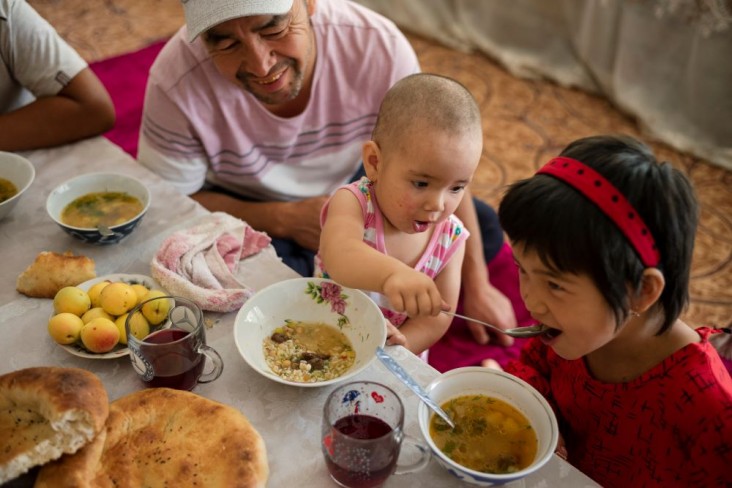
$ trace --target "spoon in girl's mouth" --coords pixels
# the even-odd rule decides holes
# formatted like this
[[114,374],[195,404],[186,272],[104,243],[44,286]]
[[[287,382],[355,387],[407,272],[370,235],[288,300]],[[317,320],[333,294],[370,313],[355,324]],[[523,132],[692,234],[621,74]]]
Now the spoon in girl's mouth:
[[547,326],[543,324],[537,324],[530,326],[512,328],[504,330],[494,325],[465,316],[451,312],[442,310],[441,313],[451,316],[456,317],[485,326],[496,331],[510,336],[520,338],[527,338],[543,334],[551,329]]

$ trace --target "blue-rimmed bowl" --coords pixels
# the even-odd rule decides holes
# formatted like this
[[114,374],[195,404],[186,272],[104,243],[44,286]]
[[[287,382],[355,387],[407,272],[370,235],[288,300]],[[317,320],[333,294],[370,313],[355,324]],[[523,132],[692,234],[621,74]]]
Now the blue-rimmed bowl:
[[[139,224],[149,208],[151,197],[149,190],[142,182],[130,176],[113,173],[89,173],[78,176],[66,181],[55,188],[48,196],[46,206],[49,215],[64,231],[78,239],[87,243],[101,245],[117,243],[131,233]],[[143,206],[143,210],[131,219],[118,225],[110,227],[113,235],[103,235],[97,228],[85,228],[75,227],[61,222],[61,214],[66,206],[78,197],[94,192],[123,192],[139,199]]]
[[537,453],[532,463],[524,469],[512,473],[504,474],[486,473],[469,469],[455,462],[437,447],[430,435],[429,428],[433,413],[424,403],[420,403],[418,411],[418,419],[421,431],[437,461],[454,476],[466,482],[482,486],[500,485],[520,479],[538,470],[550,460],[557,446],[559,434],[558,424],[553,411],[548,403],[540,393],[525,381],[502,371],[479,367],[464,367],[448,371],[431,382],[426,389],[432,399],[441,406],[452,398],[474,394],[483,395],[499,399],[511,405],[525,416],[535,431],[538,443]]
[[21,197],[31,184],[35,177],[35,170],[33,164],[25,158],[19,155],[9,152],[0,152],[0,177],[10,182],[16,187],[17,191],[15,195],[0,203],[0,220],[7,216],[18,203]]

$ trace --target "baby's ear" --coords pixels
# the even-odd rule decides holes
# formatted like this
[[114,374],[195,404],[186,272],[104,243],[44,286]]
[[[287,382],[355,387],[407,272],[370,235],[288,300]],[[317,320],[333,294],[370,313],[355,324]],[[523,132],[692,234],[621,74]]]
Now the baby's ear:
[[662,272],[656,268],[646,268],[643,272],[640,288],[632,300],[632,308],[635,312],[642,313],[653,306],[659,299],[665,287],[665,279]]
[[381,165],[381,155],[379,146],[375,141],[371,140],[365,143],[362,150],[362,158],[365,172],[368,179],[373,182],[377,181],[378,172]]

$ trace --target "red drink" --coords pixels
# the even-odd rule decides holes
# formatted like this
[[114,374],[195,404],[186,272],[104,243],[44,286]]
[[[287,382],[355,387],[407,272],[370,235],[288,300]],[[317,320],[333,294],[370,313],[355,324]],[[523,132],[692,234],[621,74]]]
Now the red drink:
[[330,447],[324,446],[328,451],[325,456],[326,464],[331,475],[335,481],[344,486],[351,488],[369,488],[381,486],[395,470],[399,451],[399,442],[393,434],[392,429],[387,423],[376,417],[368,415],[356,414],[341,418],[335,422],[334,427],[342,436],[335,434],[332,438],[332,443]]
[[194,350],[190,341],[183,341],[176,344],[171,344],[189,335],[188,331],[177,329],[163,329],[145,337],[144,343],[153,344],[168,345],[157,349],[153,352],[148,350],[147,354],[154,371],[154,377],[146,384],[151,387],[166,387],[184,390],[192,390],[202,373],[205,361],[204,356]]

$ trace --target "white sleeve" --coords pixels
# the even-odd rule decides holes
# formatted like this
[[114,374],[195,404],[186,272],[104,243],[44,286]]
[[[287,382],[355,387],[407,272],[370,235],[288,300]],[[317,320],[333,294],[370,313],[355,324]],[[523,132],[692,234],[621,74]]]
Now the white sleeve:
[[207,171],[207,162],[204,158],[184,159],[173,158],[156,150],[148,141],[142,132],[139,139],[137,159],[141,164],[149,169],[171,184],[182,193],[189,195],[199,191],[205,183]]
[[11,70],[18,81],[37,97],[56,95],[80,72],[89,65],[56,31],[46,20],[24,1],[10,3],[11,10],[7,24],[12,31],[12,47],[14,54]]

